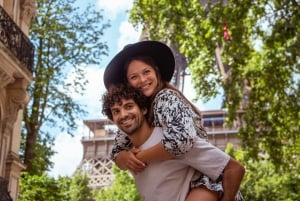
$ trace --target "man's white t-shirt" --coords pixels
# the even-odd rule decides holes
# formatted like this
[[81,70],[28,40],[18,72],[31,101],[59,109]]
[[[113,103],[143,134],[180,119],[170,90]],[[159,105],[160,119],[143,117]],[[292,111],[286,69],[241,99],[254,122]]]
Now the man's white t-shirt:
[[[179,162],[180,159],[173,159],[162,161],[149,163],[147,168],[142,172],[137,174],[133,174],[134,178],[135,178],[136,186],[144,201],[184,201],[189,191],[190,187],[190,183],[193,177],[197,173],[194,169],[190,167],[185,164]],[[163,135],[161,127],[155,127],[153,132],[144,144],[139,147],[141,150],[149,148],[161,142]]]
[[[190,189],[190,182],[198,177],[204,172],[209,177],[214,180],[217,180],[222,173],[230,158],[231,157],[205,140],[198,137],[196,137],[194,141],[193,148],[188,152],[182,156],[178,157],[175,159],[156,162],[149,163],[147,168],[142,172],[136,175],[133,175],[135,178],[137,188],[145,201],[184,201]],[[149,148],[159,143],[163,137],[163,133],[161,127],[155,127],[153,132],[144,144],[139,147],[141,150]]]

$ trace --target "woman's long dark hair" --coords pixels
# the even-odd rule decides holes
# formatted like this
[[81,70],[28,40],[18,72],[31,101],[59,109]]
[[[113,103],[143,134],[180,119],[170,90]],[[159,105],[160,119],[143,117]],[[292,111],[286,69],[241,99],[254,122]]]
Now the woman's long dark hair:
[[153,68],[156,74],[158,82],[158,85],[156,89],[153,94],[148,98],[150,98],[150,102],[148,110],[148,122],[151,126],[153,124],[154,118],[154,108],[153,110],[154,104],[154,100],[158,92],[164,89],[165,88],[171,89],[175,91],[188,103],[195,113],[199,115],[200,117],[200,112],[193,103],[188,100],[182,93],[182,92],[168,82],[164,80],[162,80],[159,69],[158,68],[153,58],[148,56],[138,56],[130,58],[129,58],[127,62],[125,64],[125,75],[127,79],[127,72],[129,64],[134,60],[137,60],[145,63]]

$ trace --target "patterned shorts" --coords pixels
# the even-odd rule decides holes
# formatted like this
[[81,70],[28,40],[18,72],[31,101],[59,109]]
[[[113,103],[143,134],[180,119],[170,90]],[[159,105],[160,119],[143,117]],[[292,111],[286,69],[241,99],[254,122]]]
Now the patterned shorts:
[[[211,180],[210,178],[204,175],[193,181],[191,181],[191,188],[195,188],[201,186],[205,186],[207,189],[218,192],[218,199],[219,201],[222,197],[223,193],[222,179],[222,176],[219,177],[221,178],[216,181]],[[233,201],[245,201],[240,191],[239,190],[235,197],[235,200]]]

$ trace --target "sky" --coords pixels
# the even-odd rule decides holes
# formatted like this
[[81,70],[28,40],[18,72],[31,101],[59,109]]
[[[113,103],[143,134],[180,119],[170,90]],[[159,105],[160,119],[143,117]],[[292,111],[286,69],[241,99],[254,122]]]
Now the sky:
[[[106,41],[109,49],[109,54],[107,57],[103,57],[100,66],[91,66],[85,67],[86,72],[86,76],[90,83],[86,87],[85,95],[82,96],[77,94],[73,94],[73,98],[81,104],[87,106],[88,115],[83,119],[78,119],[78,130],[75,132],[73,137],[65,133],[58,134],[55,141],[54,151],[58,152],[50,160],[54,162],[54,167],[49,171],[49,175],[54,177],[63,176],[71,176],[79,165],[83,155],[83,147],[81,143],[82,136],[89,136],[88,128],[83,123],[84,120],[104,118],[101,114],[101,104],[100,99],[105,90],[103,82],[103,74],[105,67],[113,57],[116,54],[127,44],[137,42],[141,33],[134,29],[128,21],[128,14],[126,11],[130,9],[132,5],[132,0],[114,0],[113,2],[105,0],[87,0],[82,2],[89,2],[94,4],[96,9],[103,9],[103,14],[106,19],[110,21],[111,27],[105,31],[103,41]],[[218,100],[213,100],[205,104],[200,101],[196,103],[200,110],[215,109],[220,109],[220,104]],[[186,78],[185,83],[187,83],[184,89],[184,93],[188,99],[192,100],[195,96],[192,87],[190,78]],[[69,79],[73,79],[71,73]]]

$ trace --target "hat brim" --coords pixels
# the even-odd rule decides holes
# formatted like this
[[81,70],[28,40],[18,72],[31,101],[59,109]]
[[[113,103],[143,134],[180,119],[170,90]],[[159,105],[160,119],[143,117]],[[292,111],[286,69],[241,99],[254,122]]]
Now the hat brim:
[[142,41],[136,43],[125,46],[123,50],[118,53],[110,62],[106,68],[104,74],[104,84],[107,90],[111,84],[115,84],[119,83],[126,82],[126,78],[124,66],[126,61],[130,58],[136,56],[148,56],[153,58],[159,70],[162,79],[169,82],[173,75],[175,67],[175,61],[174,56],[171,50],[168,46],[163,43],[156,41]]

